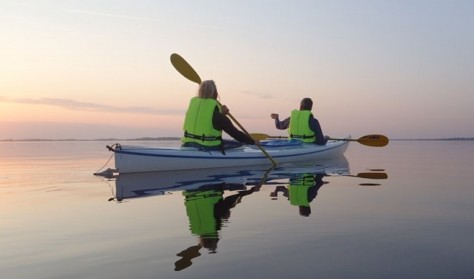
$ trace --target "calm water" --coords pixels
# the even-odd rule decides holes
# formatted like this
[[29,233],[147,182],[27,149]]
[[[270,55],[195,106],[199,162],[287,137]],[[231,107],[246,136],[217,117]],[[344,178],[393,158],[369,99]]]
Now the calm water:
[[[392,141],[386,148],[370,148],[352,142],[344,158],[327,165],[300,169],[282,168],[266,173],[261,167],[239,172],[231,170],[189,174],[178,173],[125,176],[108,179],[92,175],[104,166],[113,168],[113,160],[106,163],[112,154],[105,149],[106,142],[0,142],[0,278],[210,278],[376,278],[474,278],[474,142],[430,141]],[[304,206],[304,199],[289,199],[294,183],[309,186],[317,196]],[[316,173],[316,182],[310,178],[303,181],[297,178],[309,173]],[[202,204],[213,200],[214,210]],[[209,185],[199,190],[195,190],[198,185]],[[177,142],[165,142],[173,146]]]

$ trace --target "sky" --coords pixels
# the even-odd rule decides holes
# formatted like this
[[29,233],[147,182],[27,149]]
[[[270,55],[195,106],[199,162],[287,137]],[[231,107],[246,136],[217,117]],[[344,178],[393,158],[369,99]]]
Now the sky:
[[288,117],[292,109],[297,109],[302,98],[309,97],[314,101],[313,113],[319,120],[325,134],[335,137],[350,135],[357,137],[373,133],[384,134],[391,138],[421,138],[474,137],[472,125],[474,118],[474,1],[402,0],[393,1],[363,0],[358,1],[328,0],[289,1],[269,0],[214,1],[107,0],[0,0],[0,139],[83,139],[181,136],[184,116],[190,98],[197,94],[197,85],[181,76],[171,65],[169,56],[176,52],[186,59],[203,80],[212,79],[216,82],[221,102],[229,107],[231,113],[248,132],[285,135],[285,131],[276,130],[269,114],[278,112],[281,118]]

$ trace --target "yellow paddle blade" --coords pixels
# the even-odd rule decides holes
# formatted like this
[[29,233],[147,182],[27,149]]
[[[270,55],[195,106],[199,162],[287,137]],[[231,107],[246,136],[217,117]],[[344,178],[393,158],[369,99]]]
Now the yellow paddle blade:
[[201,84],[201,79],[194,69],[179,55],[175,53],[173,53],[170,57],[171,62],[175,69],[180,73],[186,78],[198,84]]
[[385,146],[389,143],[389,139],[386,136],[378,134],[374,134],[370,135],[367,135],[357,139],[358,142],[364,145],[375,147],[381,147]]

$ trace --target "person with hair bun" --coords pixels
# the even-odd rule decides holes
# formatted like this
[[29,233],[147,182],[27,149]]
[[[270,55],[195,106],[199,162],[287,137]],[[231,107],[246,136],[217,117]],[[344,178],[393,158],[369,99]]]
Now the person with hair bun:
[[[205,80],[200,85],[197,96],[193,97],[190,101],[187,111],[183,127],[184,135],[181,140],[182,146],[191,147],[197,147],[203,150],[222,150],[239,147],[245,144],[255,144],[255,141],[249,136],[235,127],[227,116],[229,109],[224,105],[221,106],[217,100],[218,94],[217,88],[213,80]],[[222,140],[222,130],[229,135],[236,140]]]

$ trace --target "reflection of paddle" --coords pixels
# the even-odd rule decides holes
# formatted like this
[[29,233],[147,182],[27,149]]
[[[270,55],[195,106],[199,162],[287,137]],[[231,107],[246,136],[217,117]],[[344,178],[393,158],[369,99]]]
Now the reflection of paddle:
[[[190,80],[198,84],[201,84],[201,79],[194,69],[179,55],[175,53],[173,53],[170,58],[171,62],[175,69],[185,77]],[[258,141],[259,140],[254,138],[255,144],[273,164],[274,167],[278,164],[274,160],[266,151],[261,145]],[[246,134],[251,137],[251,136],[243,126],[228,112],[227,114],[242,131]],[[220,101],[216,100],[220,107],[221,105]]]
[[373,183],[363,183],[359,184],[359,186],[381,186],[381,184]]
[[386,173],[382,172],[375,173],[371,172],[366,172],[368,173],[359,173],[356,175],[343,175],[345,176],[356,177],[368,179],[387,179],[388,177],[388,175]]
[[274,168],[274,166],[273,166],[268,169],[267,169],[262,177],[259,181],[260,182],[256,183],[254,187],[252,187],[252,190],[255,191],[260,191],[260,189],[262,186],[262,185],[266,184],[266,179],[267,181],[268,176]]
[[[356,139],[342,138],[343,139],[330,138],[330,140],[343,141],[355,141],[359,143],[367,146],[378,147],[382,147],[387,145],[389,141],[389,140],[386,136],[378,134],[371,134],[358,138],[360,139]],[[255,139],[259,140],[272,139],[285,139],[289,137],[279,136],[271,136],[266,134],[258,133],[252,133],[251,136]]]
[[184,269],[192,265],[192,264],[191,260],[201,255],[199,252],[202,246],[200,244],[189,247],[185,250],[184,250],[177,254],[177,256],[183,257],[182,258],[175,262],[175,271],[179,271]]

